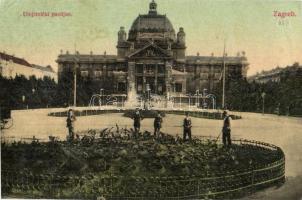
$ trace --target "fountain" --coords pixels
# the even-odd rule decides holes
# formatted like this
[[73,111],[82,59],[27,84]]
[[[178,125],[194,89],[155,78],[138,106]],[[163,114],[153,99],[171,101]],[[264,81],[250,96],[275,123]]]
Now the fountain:
[[138,100],[138,96],[134,88],[135,88],[134,83],[133,83],[129,85],[128,93],[127,95],[127,99],[124,105],[126,108],[141,107],[139,104]]

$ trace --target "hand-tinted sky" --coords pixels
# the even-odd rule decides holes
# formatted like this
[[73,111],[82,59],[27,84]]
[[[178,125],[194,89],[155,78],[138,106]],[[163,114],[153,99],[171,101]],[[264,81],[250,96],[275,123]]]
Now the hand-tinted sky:
[[[248,1],[244,0],[230,1],[196,0],[156,0],[159,14],[167,14],[176,31],[183,26],[186,33],[187,55],[194,55],[198,52],[202,55],[222,55],[224,38],[226,38],[226,49],[229,56],[234,56],[240,51],[245,51],[250,65],[249,74],[253,74],[259,71],[273,68],[278,65],[282,67],[297,62],[302,63],[302,1],[268,1],[258,0]],[[26,59],[30,62],[43,65],[51,64],[56,69],[55,60],[61,49],[74,52],[75,46],[79,52],[88,54],[91,50],[96,54],[101,54],[105,51],[109,54],[116,54],[117,32],[122,25],[128,31],[133,21],[138,15],[147,13],[150,0],[24,0],[20,1],[14,0],[0,0],[0,50]],[[23,11],[34,12],[69,12],[73,15],[69,17],[23,17]],[[287,12],[293,11],[297,15],[294,17],[279,18],[273,16],[274,11]]]

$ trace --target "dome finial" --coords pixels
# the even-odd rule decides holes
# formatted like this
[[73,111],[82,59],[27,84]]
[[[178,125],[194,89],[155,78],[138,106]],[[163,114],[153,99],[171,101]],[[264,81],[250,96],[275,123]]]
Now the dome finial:
[[157,10],[155,9],[157,9],[157,5],[155,1],[153,0],[152,1],[149,5],[149,14],[157,14]]

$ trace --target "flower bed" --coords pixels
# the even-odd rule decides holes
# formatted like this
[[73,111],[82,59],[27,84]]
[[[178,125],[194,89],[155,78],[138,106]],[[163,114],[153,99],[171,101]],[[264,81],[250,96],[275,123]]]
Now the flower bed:
[[190,142],[184,142],[179,138],[164,134],[159,138],[154,138],[148,131],[137,135],[130,130],[118,128],[114,131],[106,129],[99,131],[93,130],[88,134],[74,143],[58,142],[39,143],[35,142],[31,144],[14,143],[10,145],[2,144],[2,195],[9,197],[11,195],[21,197],[27,196],[33,198],[95,198],[102,195],[109,199],[133,199],[137,198],[150,199],[173,199],[218,198],[237,198],[255,190],[284,182],[284,168],[285,164],[283,151],[278,147],[262,142],[243,140],[234,140],[232,148],[224,148],[214,140],[204,138],[195,138]]

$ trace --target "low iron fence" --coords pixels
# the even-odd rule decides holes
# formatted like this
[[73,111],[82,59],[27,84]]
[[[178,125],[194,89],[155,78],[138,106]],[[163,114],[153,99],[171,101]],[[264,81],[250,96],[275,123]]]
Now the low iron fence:
[[2,180],[2,195],[17,194],[22,194],[21,197],[40,198],[73,198],[88,199],[100,197],[102,196],[107,199],[193,199],[216,198],[235,198],[262,188],[285,182],[285,157],[283,151],[278,147],[274,145],[262,142],[246,140],[234,140],[233,142],[239,145],[243,145],[249,148],[253,148],[274,151],[275,161],[259,166],[250,167],[240,170],[230,170],[219,173],[207,174],[201,177],[189,176],[159,176],[155,177],[145,176],[116,176],[113,174],[106,174],[94,175],[88,174],[84,176],[64,176],[56,174],[36,174],[13,171],[2,171],[1,182]]

